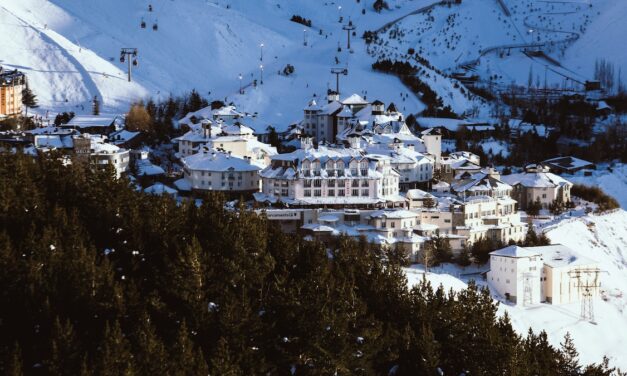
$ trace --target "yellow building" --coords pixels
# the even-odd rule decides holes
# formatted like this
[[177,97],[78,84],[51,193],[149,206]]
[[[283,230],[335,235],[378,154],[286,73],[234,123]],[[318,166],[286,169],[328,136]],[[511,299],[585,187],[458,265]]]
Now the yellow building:
[[4,116],[9,117],[20,116],[22,109],[22,94],[25,84],[25,78],[24,74],[16,70],[11,71],[7,71],[0,67],[0,117]]

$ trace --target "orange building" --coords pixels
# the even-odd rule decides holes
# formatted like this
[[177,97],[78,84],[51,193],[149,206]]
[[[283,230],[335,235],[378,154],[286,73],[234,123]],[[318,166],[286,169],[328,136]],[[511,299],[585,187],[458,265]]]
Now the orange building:
[[25,86],[25,76],[23,73],[16,70],[11,71],[7,71],[0,67],[0,117],[6,116],[9,117],[19,116],[22,111],[22,92]]

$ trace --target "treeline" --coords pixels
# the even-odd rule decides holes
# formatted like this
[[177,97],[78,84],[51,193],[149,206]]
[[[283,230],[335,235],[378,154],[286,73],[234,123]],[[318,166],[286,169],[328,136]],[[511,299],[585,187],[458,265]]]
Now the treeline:
[[458,116],[452,110],[450,106],[444,106],[442,98],[438,96],[436,92],[427,84],[418,77],[418,69],[409,62],[392,61],[388,59],[378,60],[372,64],[372,69],[393,74],[399,77],[404,84],[413,92],[420,95],[420,99],[427,107],[422,113],[423,116],[436,117],[442,117],[457,118]]
[[597,204],[596,212],[602,212],[610,210],[619,208],[620,206],[618,202],[612,197],[603,192],[599,187],[582,185],[583,184],[574,184],[570,191],[573,196],[579,197],[587,201]]
[[177,132],[173,126],[173,121],[184,116],[190,112],[196,111],[210,105],[209,101],[203,97],[196,91],[193,90],[190,93],[179,97],[170,96],[165,101],[155,102],[152,98],[146,102],[142,101],[136,102],[132,104],[125,120],[127,130],[135,131],[141,131],[147,134],[147,141],[153,143],[157,143],[169,140]]
[[311,27],[312,25],[312,21],[299,15],[293,15],[290,19],[290,21],[295,22],[301,24],[305,26]]
[[610,375],[614,371],[605,364],[581,367],[571,341],[566,338],[562,350],[549,345],[546,333],[515,334],[507,316],[497,317],[497,307],[488,292],[473,285],[455,294],[423,284],[408,291],[398,252],[384,252],[366,242],[343,239],[333,248],[284,234],[262,217],[243,208],[227,211],[220,196],[205,196],[200,206],[193,200],[178,203],[170,197],[148,196],[136,191],[128,180],[114,180],[112,171],[91,169],[78,162],[65,167],[56,155],[34,159],[23,155],[0,154],[0,320],[0,369],[3,374],[142,375],[387,375],[435,375],[438,368],[446,375]]

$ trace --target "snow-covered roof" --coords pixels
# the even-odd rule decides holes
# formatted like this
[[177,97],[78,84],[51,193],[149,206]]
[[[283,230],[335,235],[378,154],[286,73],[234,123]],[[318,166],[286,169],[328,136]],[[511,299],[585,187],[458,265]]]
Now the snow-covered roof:
[[342,103],[346,105],[366,105],[370,103],[358,94],[353,94],[348,97],[340,101]]
[[206,150],[208,151],[202,151],[196,154],[183,158],[182,163],[191,170],[212,171],[227,171],[231,170],[236,171],[259,171],[260,167],[249,162],[251,161],[224,153],[216,151]]
[[548,172],[523,172],[525,173],[514,174],[503,176],[502,175],[501,180],[513,186],[519,184],[525,187],[532,188],[554,188],[560,186],[572,186],[572,183],[555,174]]
[[370,214],[370,218],[381,218],[385,217],[387,219],[401,219],[416,218],[418,213],[402,209],[400,210],[377,210]]
[[137,131],[138,132],[129,131],[125,129],[124,129],[117,131],[110,134],[109,137],[112,143],[116,144],[120,144],[129,141],[138,136],[141,132]]
[[431,194],[427,192],[423,191],[419,189],[411,189],[406,192],[406,197],[409,199],[420,199],[433,198],[435,197]]
[[163,168],[159,166],[153,164],[147,159],[143,159],[141,160],[137,160],[136,163],[138,172],[137,173],[138,176],[149,176],[162,175],[166,173]]
[[103,127],[108,127],[114,124],[115,120],[119,118],[119,115],[111,114],[103,114],[99,115],[77,115],[72,118],[67,124],[61,125],[64,127],[80,128]]
[[577,266],[595,264],[595,261],[579,254],[570,248],[560,244],[553,244],[555,245],[541,246],[530,248],[537,252],[542,256],[544,264],[552,268],[557,268],[569,266]]
[[586,167],[594,165],[593,163],[574,157],[569,156],[565,157],[558,157],[549,159],[542,162],[551,165],[556,166],[563,169],[577,169]]
[[176,189],[171,188],[161,183],[157,183],[153,185],[144,189],[144,192],[155,195],[161,195],[166,194],[175,195],[178,193]]
[[510,245],[510,246],[491,252],[490,255],[495,256],[509,257],[516,258],[523,258],[539,256],[540,252],[536,251],[535,248],[528,248],[522,247],[515,245]]
[[505,183],[498,179],[484,172],[479,172],[468,177],[452,183],[451,187],[455,192],[460,193],[468,191],[476,192],[479,191],[508,190],[513,189],[509,184]]
[[41,134],[35,136],[34,143],[35,148],[58,149],[71,149],[73,146],[73,140],[71,136],[54,134],[53,135]]

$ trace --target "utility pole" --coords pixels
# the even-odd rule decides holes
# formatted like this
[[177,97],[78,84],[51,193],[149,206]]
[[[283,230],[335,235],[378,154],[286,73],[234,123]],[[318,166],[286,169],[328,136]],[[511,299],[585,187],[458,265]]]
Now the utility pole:
[[264,45],[262,42],[260,45],[260,61],[263,62],[263,49]]
[[132,66],[138,66],[137,56],[138,52],[137,48],[122,48],[120,55],[120,62],[123,63],[126,61],[128,65],[127,68],[128,82],[132,82]]
[[336,75],[336,91],[339,95],[339,76],[342,75],[347,75],[348,73],[348,69],[346,68],[331,68],[331,73]]
[[307,44],[307,29],[304,29],[303,32],[303,45],[306,46],[307,46],[308,42]]
[[351,47],[350,43],[351,39],[351,34],[353,30],[355,30],[356,27],[353,25],[352,20],[349,19],[349,23],[348,24],[343,26],[342,29],[346,31],[347,31],[347,48],[351,53]]
[[239,79],[239,94],[243,94],[242,81],[243,77],[241,73],[240,73],[238,77]]
[[260,65],[260,84],[263,85],[263,67],[264,69],[263,65]]

